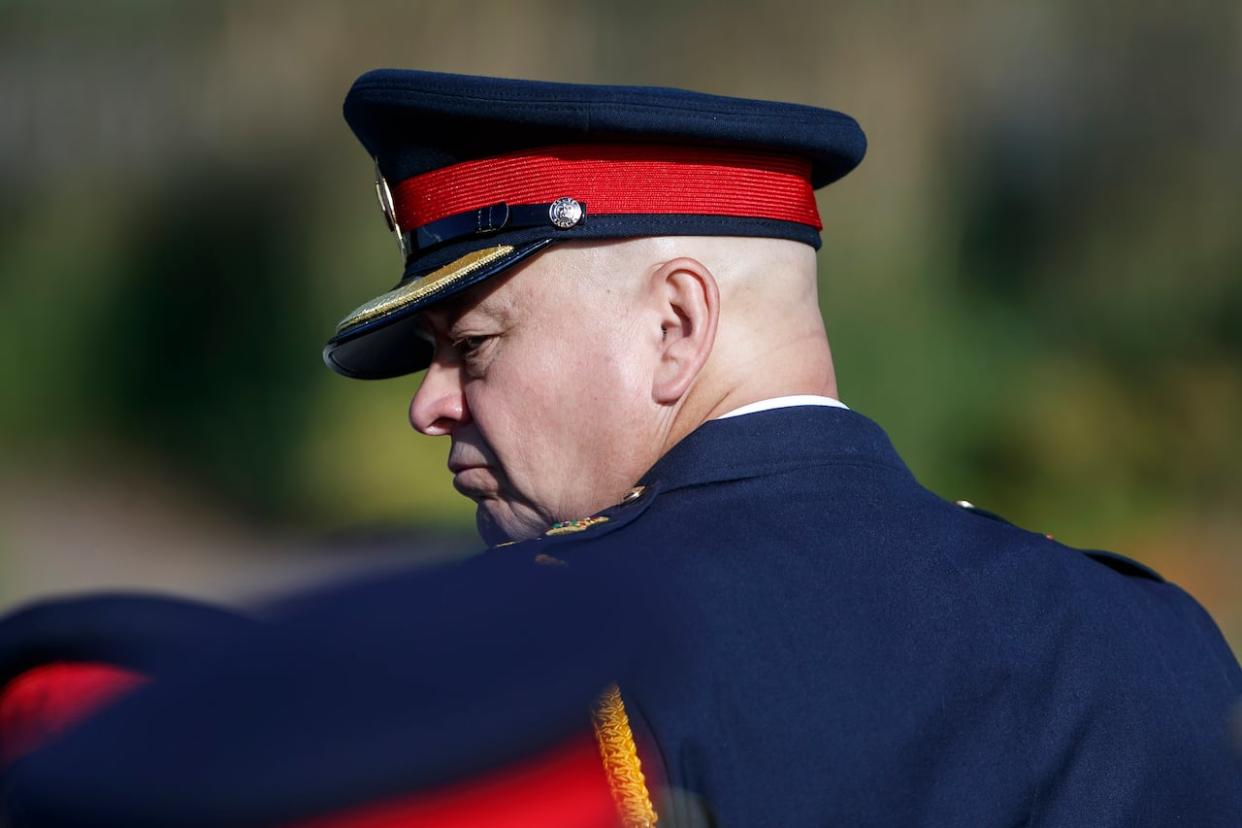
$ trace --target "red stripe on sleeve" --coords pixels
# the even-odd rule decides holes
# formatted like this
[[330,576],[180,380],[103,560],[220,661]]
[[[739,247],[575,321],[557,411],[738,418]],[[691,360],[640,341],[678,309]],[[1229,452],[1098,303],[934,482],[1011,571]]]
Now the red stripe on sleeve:
[[0,693],[0,762],[6,765],[40,746],[48,739],[75,724],[142,682],[143,677],[131,671],[105,664],[57,662],[30,669],[9,682]]
[[589,733],[541,754],[469,779],[402,799],[369,805],[328,817],[299,823],[293,828],[461,828],[618,828],[619,820],[594,736]]

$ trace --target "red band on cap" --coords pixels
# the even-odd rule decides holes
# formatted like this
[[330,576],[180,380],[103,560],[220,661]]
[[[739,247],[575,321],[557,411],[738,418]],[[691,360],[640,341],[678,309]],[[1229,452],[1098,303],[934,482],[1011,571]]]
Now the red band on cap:
[[403,180],[393,190],[397,222],[406,231],[452,215],[503,202],[511,204],[543,204],[567,196],[587,204],[589,215],[626,214],[680,214],[764,218],[798,223],[822,229],[810,181],[810,161],[801,158],[737,150],[659,145],[603,145],[584,144],[537,148],[448,166]]

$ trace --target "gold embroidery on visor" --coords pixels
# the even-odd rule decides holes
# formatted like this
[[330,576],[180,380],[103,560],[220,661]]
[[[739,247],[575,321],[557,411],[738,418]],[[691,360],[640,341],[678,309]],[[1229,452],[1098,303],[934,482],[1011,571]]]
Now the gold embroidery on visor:
[[515,248],[510,245],[499,245],[478,250],[468,254],[409,283],[376,297],[354,310],[337,325],[337,333],[393,312],[450,287],[474,272],[513,252]]

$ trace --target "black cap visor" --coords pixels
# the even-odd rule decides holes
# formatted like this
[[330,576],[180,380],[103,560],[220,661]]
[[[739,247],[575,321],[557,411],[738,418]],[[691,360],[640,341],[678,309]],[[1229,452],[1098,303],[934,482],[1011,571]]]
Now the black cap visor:
[[403,280],[398,287],[362,305],[338,324],[336,333],[326,344],[323,354],[325,363],[338,374],[357,379],[386,379],[423,370],[431,363],[435,348],[418,324],[416,314],[419,310],[458,294],[516,264],[544,248],[552,240],[543,238],[519,244],[501,244],[475,250],[423,275]]

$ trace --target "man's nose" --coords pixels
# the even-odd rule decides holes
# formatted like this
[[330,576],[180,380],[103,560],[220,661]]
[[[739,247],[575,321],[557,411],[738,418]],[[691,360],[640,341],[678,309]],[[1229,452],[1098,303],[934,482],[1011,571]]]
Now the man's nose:
[[470,418],[458,367],[436,361],[429,366],[420,386],[412,398],[409,411],[409,420],[414,429],[426,435],[435,436],[450,434],[453,429],[468,422]]

